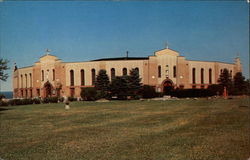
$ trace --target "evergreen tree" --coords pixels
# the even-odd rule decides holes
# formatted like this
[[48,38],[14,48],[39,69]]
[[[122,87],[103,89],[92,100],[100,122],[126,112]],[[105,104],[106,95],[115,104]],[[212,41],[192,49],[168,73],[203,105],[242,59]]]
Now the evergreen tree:
[[8,69],[9,69],[7,65],[7,63],[10,61],[6,60],[3,60],[1,57],[0,62],[0,80],[5,81],[7,80],[8,76],[8,74],[3,72]]
[[129,76],[118,76],[114,78],[111,83],[110,88],[110,89],[112,96],[117,96],[118,99],[127,99],[127,97],[129,94]]
[[230,93],[231,95],[232,85],[232,79],[231,75],[230,75],[228,70],[226,69],[224,69],[220,76],[218,80],[218,83],[224,88],[225,86],[229,94]]
[[245,82],[246,90],[246,94],[249,95],[250,95],[250,79],[247,79]]
[[137,69],[134,68],[130,70],[129,79],[129,89],[132,96],[138,95],[137,94],[141,88],[142,84],[141,83],[141,79],[139,75],[139,73]]
[[245,82],[245,78],[242,74],[241,72],[237,72],[235,76],[234,75],[233,84],[233,93],[237,95],[242,94],[246,92],[246,87],[247,87]]
[[106,98],[107,94],[108,96],[109,87],[110,83],[108,75],[106,74],[106,70],[101,69],[98,74],[96,80],[95,84],[95,88],[100,92],[100,97],[102,98]]

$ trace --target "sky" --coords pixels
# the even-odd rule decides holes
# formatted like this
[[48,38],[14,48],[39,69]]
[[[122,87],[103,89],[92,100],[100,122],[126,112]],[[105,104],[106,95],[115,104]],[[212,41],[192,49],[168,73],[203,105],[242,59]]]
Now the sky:
[[243,74],[247,79],[249,76],[249,4],[245,1],[146,1],[96,1],[92,2],[88,1],[55,1],[57,2],[41,1],[37,2],[31,1],[5,1],[0,3],[0,57],[9,60],[9,64],[10,69],[7,72],[10,76],[6,82],[0,82],[0,91],[12,91],[12,73],[14,61],[18,67],[32,66],[45,53],[45,49],[49,48],[52,54],[57,56],[65,62],[80,61],[87,61],[95,59],[117,57],[125,56],[127,50],[129,52],[129,56],[142,57],[153,55],[155,51],[163,49],[167,42],[169,48],[177,51],[188,60],[198,60],[217,61],[233,63],[234,58],[239,55],[243,65]]

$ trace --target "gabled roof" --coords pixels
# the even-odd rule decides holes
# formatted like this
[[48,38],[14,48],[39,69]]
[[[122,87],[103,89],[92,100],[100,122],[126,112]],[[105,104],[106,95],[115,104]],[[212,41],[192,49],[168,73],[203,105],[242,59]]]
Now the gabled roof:
[[178,56],[179,56],[179,53],[176,51],[168,48],[164,48],[166,49],[159,50],[154,53],[155,56],[167,55]]

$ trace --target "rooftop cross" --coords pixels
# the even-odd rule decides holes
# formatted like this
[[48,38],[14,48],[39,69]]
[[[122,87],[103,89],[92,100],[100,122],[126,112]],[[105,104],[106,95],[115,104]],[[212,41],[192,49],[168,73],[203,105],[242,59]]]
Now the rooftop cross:
[[168,49],[169,47],[168,48],[168,43],[166,42],[165,44],[165,48]]
[[50,49],[46,49],[45,51],[47,56],[49,53],[50,52],[52,51]]

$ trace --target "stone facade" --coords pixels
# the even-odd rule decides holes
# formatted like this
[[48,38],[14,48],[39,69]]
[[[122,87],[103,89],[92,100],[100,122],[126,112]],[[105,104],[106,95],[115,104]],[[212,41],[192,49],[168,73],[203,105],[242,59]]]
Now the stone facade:
[[242,66],[239,58],[236,58],[234,63],[213,62],[205,61],[197,61],[187,60],[176,51],[167,48],[155,52],[153,56],[145,57],[127,57],[103,59],[85,62],[64,62],[57,58],[57,57],[47,53],[38,60],[33,66],[16,69],[13,73],[13,92],[14,98],[36,97],[57,96],[67,96],[80,97],[80,91],[86,87],[93,86],[93,82],[100,69],[105,69],[109,77],[111,77],[112,73],[116,76],[122,76],[126,71],[128,75],[130,70],[133,68],[137,68],[142,79],[143,84],[154,86],[158,92],[167,92],[168,87],[193,88],[205,88],[211,84],[216,84],[220,74],[224,68],[228,69],[233,77],[237,72],[242,72]]

